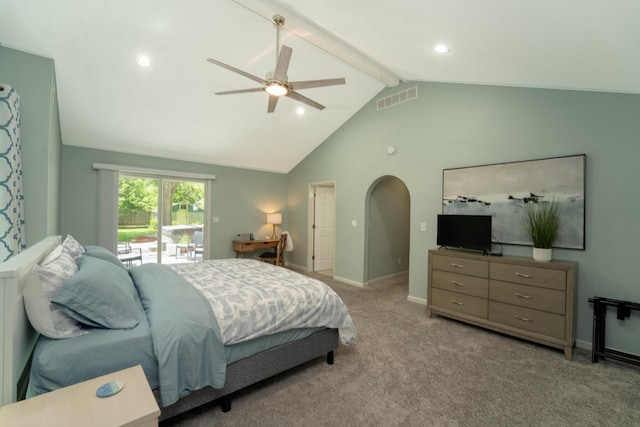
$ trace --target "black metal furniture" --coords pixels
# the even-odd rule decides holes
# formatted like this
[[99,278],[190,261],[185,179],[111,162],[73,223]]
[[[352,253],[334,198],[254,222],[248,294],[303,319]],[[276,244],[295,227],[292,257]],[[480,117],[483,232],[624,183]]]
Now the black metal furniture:
[[640,311],[640,304],[632,302],[618,300],[601,297],[594,297],[587,300],[593,304],[593,326],[592,349],[592,363],[597,363],[599,358],[609,358],[640,366],[640,356],[635,355],[607,348],[605,347],[606,317],[606,311],[608,306],[616,307],[617,313],[617,319],[622,320],[630,316],[632,310]]
[[132,248],[129,242],[119,242],[117,249],[117,256],[123,264],[127,265],[127,268],[131,268],[134,261],[138,261],[142,264],[142,248]]

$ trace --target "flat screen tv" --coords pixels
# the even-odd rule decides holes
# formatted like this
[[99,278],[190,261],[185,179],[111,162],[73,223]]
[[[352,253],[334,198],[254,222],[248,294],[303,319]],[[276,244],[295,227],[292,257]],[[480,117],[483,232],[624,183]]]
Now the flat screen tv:
[[491,231],[492,219],[492,215],[459,215],[451,214],[449,215],[438,215],[437,232],[437,244],[443,247],[491,252],[492,229]]

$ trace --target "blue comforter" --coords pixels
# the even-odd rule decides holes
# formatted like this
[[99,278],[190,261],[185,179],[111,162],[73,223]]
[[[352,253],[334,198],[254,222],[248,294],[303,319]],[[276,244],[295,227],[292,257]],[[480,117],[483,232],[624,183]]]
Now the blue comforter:
[[[170,405],[191,392],[207,386],[222,388],[225,384],[227,364],[275,346],[306,337],[323,328],[338,328],[343,342],[348,345],[355,339],[355,328],[348,311],[338,296],[323,283],[302,276],[288,270],[252,260],[217,260],[187,265],[146,264],[129,270],[137,291],[135,297],[140,323],[132,329],[109,329],[87,328],[88,334],[65,340],[55,340],[41,336],[35,349],[28,392],[29,397],[135,365],[141,364],[151,387],[159,391],[162,407]],[[258,334],[251,328],[254,324],[268,326]],[[224,340],[225,330],[229,336],[229,343]],[[195,284],[209,281],[205,286]]]
[[154,350],[158,361],[159,389],[163,406],[170,405],[191,391],[207,386],[223,388],[226,374],[226,358],[218,324],[209,304],[202,294],[195,289],[167,265],[148,264],[130,270],[149,321]]

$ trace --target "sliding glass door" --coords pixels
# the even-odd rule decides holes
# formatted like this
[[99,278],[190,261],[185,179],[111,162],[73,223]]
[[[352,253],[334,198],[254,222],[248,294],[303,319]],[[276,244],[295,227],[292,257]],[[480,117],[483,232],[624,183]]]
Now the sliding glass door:
[[118,253],[125,259],[132,259],[129,264],[134,265],[141,263],[168,263],[201,261],[205,255],[204,247],[208,244],[204,227],[206,222],[205,209],[208,205],[205,195],[205,182],[191,179],[183,179],[120,173],[118,185]]

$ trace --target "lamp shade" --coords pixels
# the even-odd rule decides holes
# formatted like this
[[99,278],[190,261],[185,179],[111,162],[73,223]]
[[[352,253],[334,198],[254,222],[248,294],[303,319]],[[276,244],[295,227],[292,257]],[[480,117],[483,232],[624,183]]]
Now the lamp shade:
[[266,219],[266,223],[269,224],[282,224],[282,214],[280,213],[268,213]]

